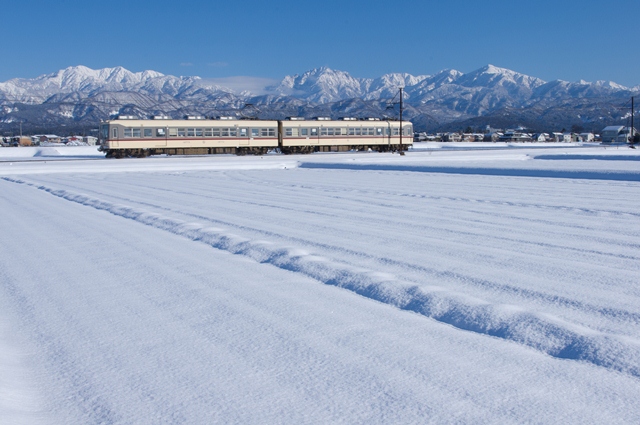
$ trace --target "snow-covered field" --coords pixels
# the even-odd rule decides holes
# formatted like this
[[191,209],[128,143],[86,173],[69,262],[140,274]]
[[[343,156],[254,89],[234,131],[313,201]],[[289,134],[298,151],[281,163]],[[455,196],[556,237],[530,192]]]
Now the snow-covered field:
[[0,424],[261,423],[309,424],[510,423],[640,423],[640,152],[623,147],[575,146],[458,146],[421,144],[405,155],[365,153],[248,157],[220,156],[105,160],[92,148],[0,148]]

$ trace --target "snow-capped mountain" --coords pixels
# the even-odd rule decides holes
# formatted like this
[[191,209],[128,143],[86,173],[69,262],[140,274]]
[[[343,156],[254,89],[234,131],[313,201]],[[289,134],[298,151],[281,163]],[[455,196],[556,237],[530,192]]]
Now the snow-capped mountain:
[[136,73],[131,72],[121,67],[94,70],[83,66],[76,66],[63,69],[54,73],[40,76],[34,79],[13,79],[0,84],[0,91],[4,98],[18,102],[31,103],[42,103],[50,96],[60,94],[79,93],[88,95],[97,90],[102,91],[127,91],[151,79],[160,79],[164,75],[154,71],[147,71]]
[[[452,70],[444,70],[433,75],[387,74],[375,79],[353,77],[347,72],[324,67],[285,77],[277,84],[270,85],[253,92],[248,89],[231,88],[196,77],[176,77],[149,70],[135,73],[120,67],[95,70],[82,66],[71,67],[32,79],[12,79],[0,84],[0,122],[7,124],[18,122],[43,126],[58,122],[93,124],[115,112],[141,115],[162,114],[177,116],[188,114],[211,115],[228,114],[242,115],[245,105],[250,103],[260,110],[251,114],[266,118],[281,118],[283,114],[309,116],[318,115],[384,116],[389,102],[398,95],[398,87],[404,87],[407,116],[416,122],[436,127],[449,123],[507,114],[527,120],[527,113],[535,109],[538,117],[541,111],[559,111],[559,105],[571,105],[571,120],[584,123],[596,120],[597,116],[610,119],[616,115],[614,111],[603,111],[603,98],[615,103],[640,91],[640,85],[631,89],[612,82],[567,82],[558,80],[549,82],[504,68],[488,65],[468,73]],[[588,99],[595,100],[591,106]]]
[[327,103],[349,98],[358,98],[363,97],[367,80],[359,79],[353,77],[346,72],[340,71],[335,71],[327,67],[324,67],[305,72],[301,75],[286,76],[278,86],[271,88],[275,93],[297,97],[302,97],[309,102],[322,103]]

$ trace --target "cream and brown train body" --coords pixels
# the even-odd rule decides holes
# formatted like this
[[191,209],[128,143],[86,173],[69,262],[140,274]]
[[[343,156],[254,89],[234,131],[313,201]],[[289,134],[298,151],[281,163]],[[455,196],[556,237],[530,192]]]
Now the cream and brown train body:
[[413,131],[411,123],[406,121],[402,122],[402,135],[399,121],[363,120],[346,119],[342,120],[317,119],[311,120],[291,119],[279,121],[273,120],[201,119],[153,119],[143,120],[130,117],[122,117],[104,122],[100,125],[100,148],[109,157],[119,158],[129,156],[141,157],[160,154],[177,155],[235,154],[239,155],[252,154],[263,154],[278,149],[284,154],[358,150],[395,151],[407,150],[413,141]]

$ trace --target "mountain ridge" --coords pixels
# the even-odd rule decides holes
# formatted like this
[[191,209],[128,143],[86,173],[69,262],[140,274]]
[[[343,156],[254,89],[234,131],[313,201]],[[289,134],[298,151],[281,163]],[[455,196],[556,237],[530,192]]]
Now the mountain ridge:
[[[413,75],[406,73],[391,73],[375,78],[357,78],[344,71],[323,67],[287,76],[278,82],[257,91],[233,89],[195,76],[177,77],[150,70],[132,72],[120,66],[95,70],[82,65],[67,68],[31,79],[16,78],[0,83],[0,129],[11,128],[16,122],[34,126],[69,125],[93,125],[113,113],[133,113],[141,116],[159,114],[177,116],[182,114],[215,115],[226,113],[242,115],[247,103],[260,111],[252,114],[265,118],[282,118],[283,113],[293,113],[308,117],[316,113],[323,112],[335,117],[347,114],[362,117],[367,113],[383,117],[394,114],[388,107],[397,101],[398,87],[404,87],[407,117],[419,123],[429,123],[426,129],[432,129],[467,120],[493,119],[502,111],[510,110],[509,115],[530,122],[529,110],[554,111],[554,121],[564,122],[568,125],[601,125],[600,121],[620,120],[624,116],[615,112],[621,102],[640,90],[640,86],[629,88],[611,81],[571,82],[556,80],[550,82],[511,70],[489,64],[466,74],[449,68],[432,75]],[[567,116],[559,118],[563,114],[562,105],[566,105]],[[541,120],[535,125],[546,126]]]

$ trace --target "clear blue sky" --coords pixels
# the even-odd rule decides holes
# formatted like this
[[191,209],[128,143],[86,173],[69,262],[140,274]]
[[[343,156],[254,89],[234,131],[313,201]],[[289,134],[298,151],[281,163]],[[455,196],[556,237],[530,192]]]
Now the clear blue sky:
[[640,85],[640,0],[579,1],[457,0],[360,1],[326,0],[315,2],[279,0],[173,1],[10,0],[2,6],[3,30],[0,45],[0,82],[16,77],[31,78],[70,66],[83,65],[94,68],[122,66],[132,71],[150,69],[173,75],[196,75],[205,78],[248,76],[280,79],[284,76],[323,66],[345,71],[356,77],[377,77],[390,72],[407,72],[415,75],[432,74],[449,67],[468,73],[489,63],[547,80],[611,80],[627,86]]

